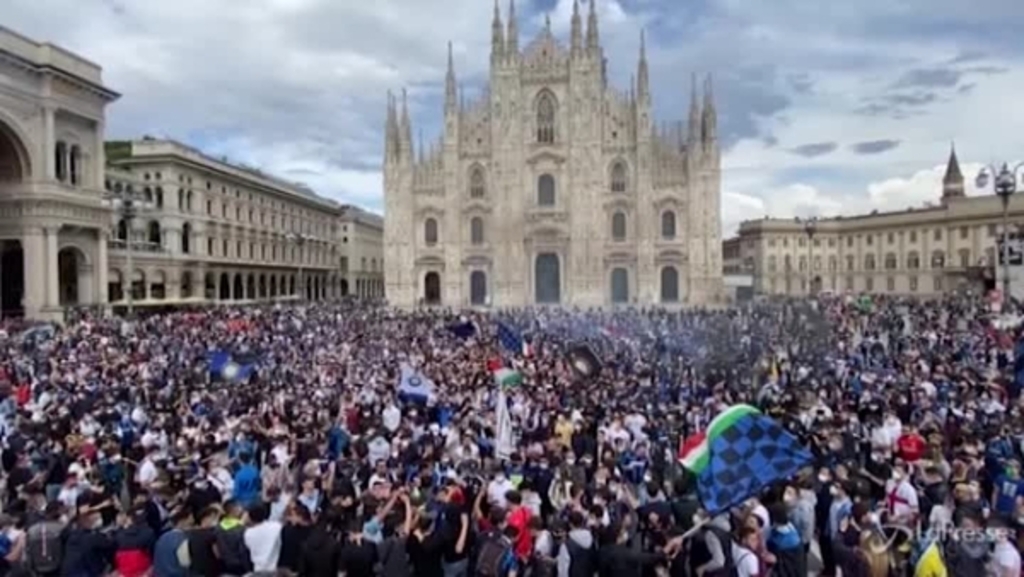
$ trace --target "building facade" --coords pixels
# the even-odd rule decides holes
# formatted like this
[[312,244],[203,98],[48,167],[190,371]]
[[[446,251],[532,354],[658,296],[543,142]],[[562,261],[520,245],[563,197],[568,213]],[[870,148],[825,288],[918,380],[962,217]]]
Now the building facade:
[[100,67],[52,44],[36,42],[0,26],[0,240],[0,314],[58,319],[63,316],[62,304],[68,296],[89,303],[105,303],[107,296],[109,210],[104,204],[104,135],[105,107],[119,96],[104,86]]
[[384,221],[382,217],[354,206],[342,206],[339,221],[340,246],[342,254],[340,268],[342,278],[341,283],[343,295],[352,295],[359,298],[376,299],[384,299],[384,256],[383,239]]
[[[113,197],[132,189],[145,205],[134,218],[126,218],[122,211],[111,211],[109,302],[113,305],[125,304],[130,286],[134,303],[192,301],[241,301],[294,297],[316,300],[342,296],[341,252],[338,241],[340,206],[299,184],[288,182],[254,169],[211,157],[175,141],[146,138],[140,140],[107,142],[109,169],[106,188]],[[127,246],[130,238],[132,265],[129,271]]]
[[[738,238],[733,241],[740,267],[753,273],[756,293],[766,295],[803,295],[820,291],[880,293],[929,296],[957,290],[982,290],[994,288],[997,240],[1001,236],[1003,213],[1001,200],[994,195],[966,196],[964,182],[955,151],[951,151],[941,193],[936,195],[936,202],[921,208],[820,219],[809,226],[807,221],[769,218],[745,222],[740,225]],[[1024,221],[1024,198],[1019,194],[1010,198],[1008,214],[1011,229],[1016,230]]]
[[708,80],[701,102],[694,87],[687,126],[659,127],[653,119],[648,67],[642,39],[634,86],[623,92],[609,87],[594,5],[591,0],[585,30],[579,6],[574,6],[568,47],[557,41],[548,25],[521,51],[514,5],[510,5],[506,23],[496,6],[493,22],[489,86],[476,101],[466,102],[458,93],[451,49],[446,80],[443,133],[436,143],[415,148],[405,95],[388,100],[384,165],[385,215],[385,284],[389,303],[406,308],[420,304],[456,306],[558,304],[589,306],[638,303],[697,304],[718,301],[722,293],[720,209],[720,161],[715,107]]
[[[69,307],[150,306],[289,298],[323,299],[349,295],[348,286],[360,287],[362,297],[380,297],[383,291],[382,224],[377,216],[321,198],[308,188],[202,152],[171,140],[146,139],[104,143],[105,107],[119,96],[104,86],[100,67],[52,44],[38,43],[0,26],[0,315],[61,320]],[[131,219],[117,201],[130,197],[137,201]],[[368,264],[352,270],[347,263],[368,260]]]

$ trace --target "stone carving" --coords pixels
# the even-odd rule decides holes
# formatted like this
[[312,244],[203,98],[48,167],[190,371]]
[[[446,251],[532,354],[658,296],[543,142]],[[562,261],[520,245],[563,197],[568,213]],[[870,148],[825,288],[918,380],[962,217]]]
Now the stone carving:
[[[533,254],[543,246],[559,254],[562,303],[595,306],[610,304],[611,293],[605,267],[613,261],[631,269],[630,293],[641,305],[659,297],[659,263],[669,263],[679,268],[679,279],[701,279],[702,293],[679,296],[691,304],[710,302],[722,281],[720,269],[694,267],[720,261],[713,253],[720,244],[720,160],[715,126],[717,114],[708,84],[701,99],[697,86],[689,104],[689,123],[655,124],[644,57],[635,76],[642,80],[624,91],[605,85],[604,57],[596,27],[583,33],[584,24],[574,25],[569,42],[560,42],[547,25],[520,51],[513,21],[504,37],[495,39],[491,63],[493,84],[468,103],[458,95],[455,66],[448,70],[444,114],[445,133],[434,144],[414,146],[407,109],[394,97],[388,101],[384,171],[385,209],[385,263],[389,302],[401,307],[414,306],[423,296],[422,278],[408,272],[420,266],[424,251],[407,249],[411,222],[419,228],[427,211],[448,215],[490,214],[485,245],[471,246],[468,235],[445,234],[442,220],[440,243],[429,252],[450,265],[442,273],[441,286],[465,286],[473,269],[500,279],[527,279],[523,282],[503,282],[501,292],[490,296],[495,307],[533,304]],[[472,161],[489,167],[484,198],[468,196],[468,167]],[[556,179],[553,204],[539,207],[538,176],[546,173]],[[626,241],[612,242],[611,212],[622,209],[628,217]],[[626,189],[610,192],[611,167],[618,160],[628,166]],[[661,239],[661,212],[675,211],[675,239]],[[537,110],[539,94],[550,94],[556,104],[554,112]],[[468,293],[461,291],[459,301],[443,303],[454,306],[468,305]],[[477,266],[477,258],[491,263],[483,270]],[[677,113],[686,116],[686,104]]]

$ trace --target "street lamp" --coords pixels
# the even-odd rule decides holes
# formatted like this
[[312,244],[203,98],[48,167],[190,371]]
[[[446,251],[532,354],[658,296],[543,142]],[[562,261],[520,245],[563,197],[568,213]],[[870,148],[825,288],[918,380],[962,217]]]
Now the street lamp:
[[[119,222],[123,220],[126,228],[125,249],[125,261],[127,272],[128,289],[125,294],[126,302],[126,309],[128,317],[134,316],[134,278],[133,255],[133,221],[142,213],[153,209],[155,204],[141,193],[134,191],[131,187],[108,193],[104,200],[104,204],[111,209],[120,217]],[[124,291],[124,279],[122,279],[122,291]]]
[[300,300],[306,299],[304,269],[304,255],[305,257],[304,247],[307,241],[313,240],[313,237],[299,233],[288,233],[286,236],[287,240],[296,244],[299,248],[299,254],[298,271],[299,282],[298,291],[300,296]]
[[[804,230],[807,236],[808,248],[807,278],[808,286],[807,288],[809,296],[813,294],[813,268],[812,249],[814,236],[817,230],[818,222],[818,217],[814,216],[802,221]],[[800,223],[800,218],[796,220]]]
[[983,167],[976,178],[976,186],[981,189],[987,188],[991,177],[994,191],[1001,201],[1002,205],[1002,262],[1003,273],[1002,284],[1003,300],[1008,299],[1010,295],[1009,252],[1009,222],[1008,209],[1010,198],[1016,191],[1018,176],[1024,166],[1024,162],[1020,162],[1010,169],[1006,162],[998,172],[992,165]]

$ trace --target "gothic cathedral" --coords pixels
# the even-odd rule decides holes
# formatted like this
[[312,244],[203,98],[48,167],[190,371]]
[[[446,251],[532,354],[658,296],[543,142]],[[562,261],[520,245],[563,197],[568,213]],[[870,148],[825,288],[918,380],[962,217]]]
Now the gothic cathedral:
[[594,4],[591,0],[585,33],[578,3],[574,8],[568,50],[552,35],[549,23],[522,51],[519,46],[514,0],[503,24],[497,5],[493,15],[490,84],[476,102],[460,101],[450,45],[444,109],[444,133],[434,145],[414,147],[405,95],[388,98],[384,168],[386,298],[398,308],[421,305],[518,307],[538,304],[595,307],[626,305],[699,305],[717,302],[722,296],[720,157],[717,135],[717,119],[709,78],[704,84],[703,103],[699,102],[695,80],[687,126],[677,123],[670,128],[654,123],[643,35],[634,83],[626,93],[609,87]]

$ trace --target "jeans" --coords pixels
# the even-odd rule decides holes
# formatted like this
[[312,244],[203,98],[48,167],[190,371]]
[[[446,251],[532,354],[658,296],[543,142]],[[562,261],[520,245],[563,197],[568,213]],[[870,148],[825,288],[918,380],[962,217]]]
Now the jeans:
[[443,564],[443,571],[444,577],[466,577],[468,570],[468,559],[464,559],[455,562]]

